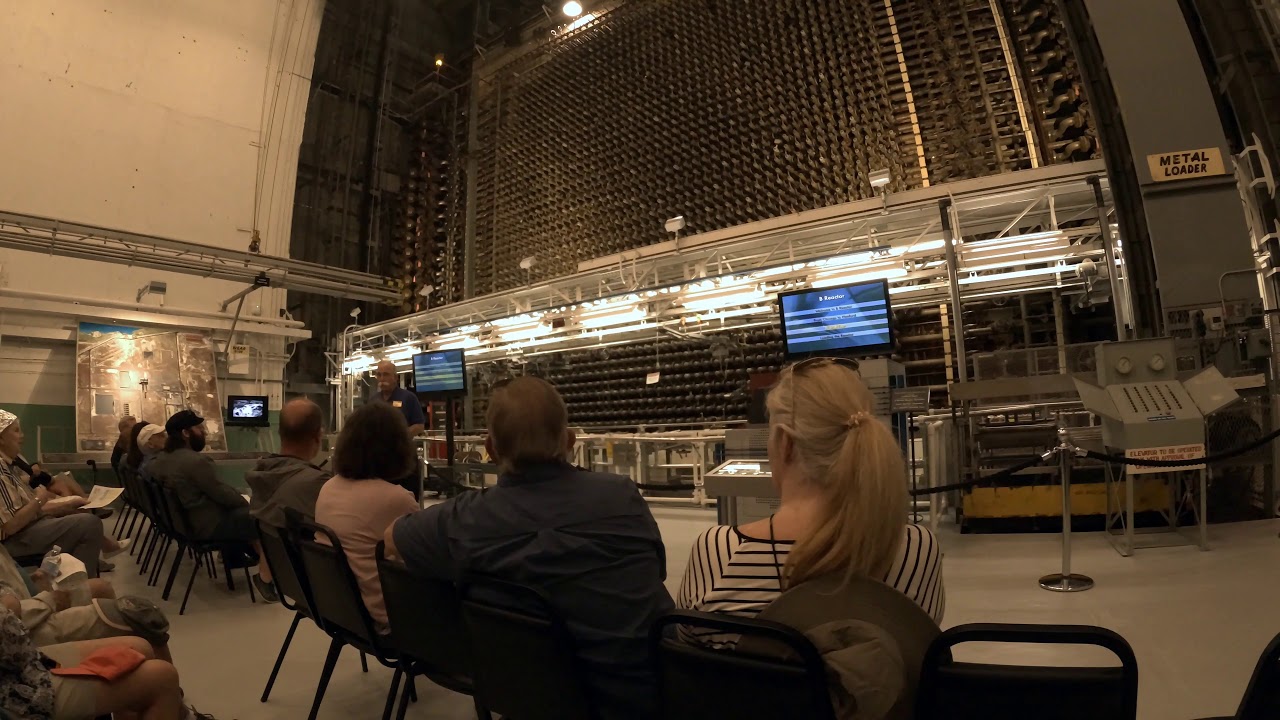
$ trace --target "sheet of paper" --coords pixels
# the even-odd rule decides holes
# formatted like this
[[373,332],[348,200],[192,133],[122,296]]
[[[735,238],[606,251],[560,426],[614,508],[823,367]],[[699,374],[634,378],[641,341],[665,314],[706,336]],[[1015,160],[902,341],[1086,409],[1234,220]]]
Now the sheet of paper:
[[123,492],[123,488],[115,487],[95,486],[90,492],[86,503],[80,507],[84,509],[90,509],[103,508],[115,501]]

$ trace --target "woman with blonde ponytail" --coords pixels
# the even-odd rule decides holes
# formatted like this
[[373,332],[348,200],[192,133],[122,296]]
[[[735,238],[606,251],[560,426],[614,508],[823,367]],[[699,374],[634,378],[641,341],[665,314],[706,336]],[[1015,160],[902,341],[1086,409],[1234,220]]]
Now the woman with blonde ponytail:
[[[767,399],[769,418],[768,449],[773,482],[781,497],[781,505],[772,517],[739,527],[719,526],[711,528],[696,540],[676,604],[682,608],[754,617],[784,590],[813,578],[833,574],[847,578],[861,576],[880,579],[912,598],[938,622],[944,611],[940,551],[933,535],[925,528],[907,524],[906,470],[902,452],[890,429],[872,415],[872,397],[851,360],[813,357],[784,369]],[[732,644],[734,637],[709,634],[693,638],[716,645]]]

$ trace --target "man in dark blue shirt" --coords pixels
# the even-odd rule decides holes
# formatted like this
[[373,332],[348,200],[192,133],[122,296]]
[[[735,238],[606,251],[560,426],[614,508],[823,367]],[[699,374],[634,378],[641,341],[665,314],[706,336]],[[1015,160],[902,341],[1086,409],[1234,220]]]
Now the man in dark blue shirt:
[[567,413],[563,400],[552,386],[538,378],[522,377],[494,390],[489,402],[486,447],[501,471],[497,487],[469,493],[397,520],[385,533],[388,552],[402,559],[411,571],[438,578],[457,579],[465,572],[481,573],[541,589],[565,619],[588,673],[587,681],[603,719],[652,717],[654,686],[647,647],[647,635],[654,620],[674,606],[665,586],[665,552],[657,525],[633,482],[627,477],[581,470],[566,462],[577,438],[567,426]]
[[371,397],[371,401],[381,401],[389,404],[403,414],[407,423],[410,436],[415,438],[425,430],[425,416],[420,402],[414,393],[399,386],[399,378],[394,364],[386,359],[377,364],[375,375],[379,390]]

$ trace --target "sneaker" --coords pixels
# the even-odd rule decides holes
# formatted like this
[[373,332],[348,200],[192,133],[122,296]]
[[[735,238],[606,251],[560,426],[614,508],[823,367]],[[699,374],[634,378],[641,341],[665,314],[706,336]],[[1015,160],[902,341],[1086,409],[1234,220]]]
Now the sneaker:
[[253,574],[252,580],[257,591],[265,603],[279,603],[279,597],[274,587],[274,583],[263,580],[259,574]]
[[102,552],[101,556],[104,560],[108,560],[128,550],[132,543],[132,538],[125,538],[125,539],[118,541],[118,548],[114,550]]
[[103,573],[110,572],[115,570],[115,565],[111,563],[104,560],[99,560],[99,573]]

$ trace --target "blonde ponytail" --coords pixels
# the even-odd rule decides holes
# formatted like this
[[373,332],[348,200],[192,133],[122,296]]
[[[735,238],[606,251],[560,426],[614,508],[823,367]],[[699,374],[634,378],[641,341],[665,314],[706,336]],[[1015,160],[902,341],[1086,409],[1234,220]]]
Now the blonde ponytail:
[[902,540],[906,514],[906,470],[902,452],[889,427],[871,415],[872,396],[858,374],[846,367],[832,363],[805,368],[798,376],[787,370],[767,399],[771,424],[780,425],[791,436],[800,463],[809,481],[820,487],[828,499],[810,531],[796,541],[783,571],[788,587],[822,575],[839,572],[847,579],[862,575],[880,580],[887,571]]

